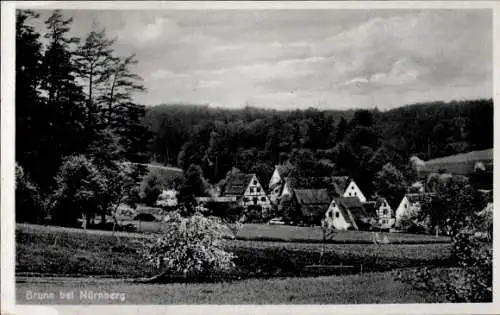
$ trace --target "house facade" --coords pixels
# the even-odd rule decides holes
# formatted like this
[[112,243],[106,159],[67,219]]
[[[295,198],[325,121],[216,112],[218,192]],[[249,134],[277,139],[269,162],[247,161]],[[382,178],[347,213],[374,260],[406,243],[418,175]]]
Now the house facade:
[[352,197],[346,197],[334,198],[331,202],[325,214],[324,220],[327,227],[331,228],[332,227],[338,230],[359,230],[363,228],[363,221],[367,219],[368,216],[359,198],[351,196]]
[[346,212],[344,208],[338,203],[338,200],[334,199],[331,203],[325,215],[325,222],[328,228],[333,228],[337,230],[347,230],[354,227],[351,221],[349,216]]
[[343,197],[356,197],[363,203],[365,203],[367,200],[365,196],[355,182],[351,179],[345,190],[343,194]]
[[379,226],[383,229],[387,229],[392,227],[394,225],[395,221],[394,216],[394,212],[393,210],[385,198],[380,198],[378,199],[377,199],[375,207]]
[[224,188],[222,195],[224,197],[232,197],[237,199],[239,204],[244,207],[253,206],[261,206],[263,211],[263,216],[267,216],[268,212],[272,206],[271,202],[257,178],[256,174],[248,174],[238,173],[230,176]]

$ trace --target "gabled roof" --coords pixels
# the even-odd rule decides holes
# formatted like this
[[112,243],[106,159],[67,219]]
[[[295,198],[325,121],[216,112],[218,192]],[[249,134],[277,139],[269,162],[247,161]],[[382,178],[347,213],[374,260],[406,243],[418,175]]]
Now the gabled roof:
[[324,204],[329,205],[330,201],[330,197],[329,197],[327,189],[294,189],[294,194],[297,201],[300,205],[311,205]]
[[252,174],[236,173],[238,174],[234,174],[229,177],[225,186],[223,195],[243,195],[246,189],[249,185],[252,179],[255,175],[256,174]]
[[359,198],[355,197],[341,197],[339,198],[334,198],[337,204],[347,222],[352,224],[356,227],[356,224],[353,224],[352,220],[360,220],[364,218],[369,217],[365,210]]
[[299,209],[303,216],[310,218],[318,222],[324,215],[330,203],[330,200],[327,189],[294,189],[294,195],[297,202],[300,205]]

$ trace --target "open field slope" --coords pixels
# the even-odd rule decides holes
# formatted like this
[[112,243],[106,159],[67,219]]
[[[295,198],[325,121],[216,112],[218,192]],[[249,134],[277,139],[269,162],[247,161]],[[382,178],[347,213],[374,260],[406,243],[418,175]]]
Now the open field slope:
[[[378,272],[352,275],[298,278],[252,279],[238,281],[215,283],[202,283],[136,284],[121,280],[56,279],[38,278],[19,278],[16,287],[17,304],[171,304],[321,304],[422,303],[444,302],[443,297],[435,297],[413,289],[408,285],[395,281],[392,272]],[[92,301],[80,297],[80,292],[85,290],[95,292],[115,292],[124,293],[124,301],[118,300],[110,300]],[[47,299],[41,300],[27,300],[27,294],[29,290],[37,292],[54,292],[54,300]],[[76,297],[72,300],[62,300],[58,298],[59,291],[69,292],[74,291]]]
[[[25,224],[16,226],[16,274],[21,275],[55,275],[86,276],[90,275],[112,277],[138,278],[152,276],[156,271],[143,263],[137,251],[140,247],[140,243],[147,235],[143,234],[118,232],[114,234],[106,231],[86,231],[75,229],[30,225]],[[303,266],[319,263],[322,250],[321,263],[331,265],[344,264],[367,270],[386,270],[396,268],[419,266],[441,266],[450,265],[450,244],[432,244],[408,245],[386,244],[382,245],[368,244],[331,244],[305,243],[226,240],[226,248],[238,256],[235,262],[238,267],[237,273],[245,277],[263,276],[304,275]]]
[[[320,227],[303,227],[283,225],[244,224],[239,230],[236,236],[237,239],[244,240],[279,241],[286,242],[305,242],[309,243],[322,241],[322,231]],[[450,237],[438,237],[431,235],[423,235],[400,233],[377,233],[379,239],[387,238],[387,241],[392,244],[420,244],[443,243],[450,243]],[[353,244],[374,244],[375,232],[355,231],[336,231],[328,239],[328,243]]]

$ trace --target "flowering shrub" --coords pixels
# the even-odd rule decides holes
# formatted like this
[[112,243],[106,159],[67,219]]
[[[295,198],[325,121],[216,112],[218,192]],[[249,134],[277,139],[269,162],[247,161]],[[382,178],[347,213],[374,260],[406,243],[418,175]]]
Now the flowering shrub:
[[183,217],[177,212],[169,215],[166,220],[167,228],[165,233],[158,236],[159,237],[149,239],[143,242],[141,253],[146,262],[157,266],[161,274],[181,274],[187,276],[197,276],[203,274],[213,274],[228,271],[235,267],[233,260],[236,257],[231,253],[225,250],[222,243],[222,239],[227,232],[226,228],[218,218],[209,217],[205,217],[200,214],[195,214],[189,217]]

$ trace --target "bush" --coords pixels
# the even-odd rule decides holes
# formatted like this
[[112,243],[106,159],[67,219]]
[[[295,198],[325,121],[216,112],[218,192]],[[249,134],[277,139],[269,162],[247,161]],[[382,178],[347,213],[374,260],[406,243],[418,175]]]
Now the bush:
[[400,273],[397,277],[400,281],[411,284],[414,288],[427,291],[437,296],[444,296],[448,301],[453,302],[465,303],[492,302],[492,284],[493,280],[492,249],[491,243],[484,243],[475,236],[476,232],[474,228],[467,227],[463,229],[453,237],[453,248],[452,255],[457,264],[457,268],[449,269],[447,273],[440,272],[436,272],[432,269],[426,268],[417,269],[412,272]]
[[237,222],[242,215],[244,211],[244,208],[238,205],[229,203],[213,202],[208,202],[205,206],[209,211],[209,215],[221,218],[225,221],[232,222]]
[[148,206],[155,206],[158,199],[162,191],[166,186],[164,178],[161,175],[160,171],[152,168],[142,181],[139,195],[141,200]]
[[161,272],[160,275],[175,274],[179,274],[190,277],[196,277],[205,274],[215,274],[228,271],[234,268],[233,259],[236,257],[231,253],[225,250],[222,242],[225,231],[225,226],[216,218],[208,218],[198,214],[188,217],[182,217],[178,212],[168,217],[166,233],[160,235],[156,238],[147,239],[142,244],[142,248],[141,253],[146,263],[156,265]]

